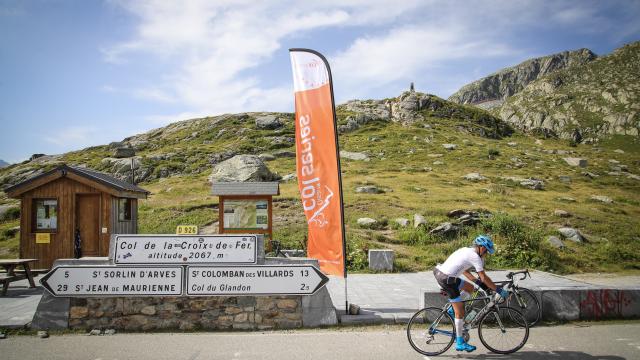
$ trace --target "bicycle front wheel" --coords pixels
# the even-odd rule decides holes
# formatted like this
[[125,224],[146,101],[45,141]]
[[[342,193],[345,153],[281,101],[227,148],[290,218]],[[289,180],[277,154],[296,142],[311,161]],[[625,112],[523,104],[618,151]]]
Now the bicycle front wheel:
[[418,352],[427,356],[433,356],[441,354],[448,350],[453,343],[455,337],[454,322],[450,315],[441,309],[436,307],[430,307],[419,310],[410,320],[407,329],[407,334],[410,345]]
[[507,306],[519,310],[524,316],[528,323],[529,327],[533,327],[540,319],[541,315],[541,308],[538,300],[534,292],[526,288],[518,288],[516,291],[511,293],[507,300]]
[[481,341],[486,348],[495,353],[502,354],[509,354],[518,350],[524,346],[528,339],[529,333],[529,327],[522,313],[516,309],[507,307],[495,308],[485,314],[479,322],[478,330],[478,334]]

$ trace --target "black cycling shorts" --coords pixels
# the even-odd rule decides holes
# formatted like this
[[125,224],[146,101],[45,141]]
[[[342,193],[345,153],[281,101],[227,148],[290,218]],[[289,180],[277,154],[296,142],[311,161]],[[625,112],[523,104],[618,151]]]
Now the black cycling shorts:
[[434,268],[434,274],[435,278],[442,289],[448,294],[450,302],[458,302],[462,301],[460,297],[460,290],[465,282],[461,278],[448,276],[436,268]]

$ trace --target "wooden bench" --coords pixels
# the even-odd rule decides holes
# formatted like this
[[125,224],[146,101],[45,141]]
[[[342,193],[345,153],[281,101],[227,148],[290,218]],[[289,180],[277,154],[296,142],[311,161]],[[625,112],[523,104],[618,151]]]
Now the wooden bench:
[[[28,263],[37,261],[37,259],[0,259],[0,264],[6,271],[6,273],[0,273],[0,282],[3,286],[2,289],[1,296],[6,296],[8,289],[9,284],[12,282],[21,280],[28,279],[31,288],[35,288],[35,284],[32,273]],[[24,269],[24,275],[20,274],[16,274],[15,270],[17,266],[22,266]]]

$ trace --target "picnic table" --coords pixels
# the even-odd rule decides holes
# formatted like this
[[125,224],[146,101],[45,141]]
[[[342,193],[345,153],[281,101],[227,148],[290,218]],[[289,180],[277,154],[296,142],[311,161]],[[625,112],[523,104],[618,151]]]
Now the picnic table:
[[[2,292],[0,296],[5,296],[8,289],[9,283],[20,280],[24,279],[28,279],[31,289],[36,287],[29,265],[29,263],[37,261],[37,259],[0,259],[0,264],[6,271],[6,273],[0,273],[0,281],[3,285]],[[22,266],[24,270],[25,274],[16,274],[15,271],[18,266]]]

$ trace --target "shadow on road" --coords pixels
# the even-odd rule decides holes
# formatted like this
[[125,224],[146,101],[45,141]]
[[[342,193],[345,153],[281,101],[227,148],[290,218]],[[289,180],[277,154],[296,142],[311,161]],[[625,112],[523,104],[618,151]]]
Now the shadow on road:
[[624,358],[619,356],[609,355],[602,355],[594,356],[583,352],[575,351],[520,351],[510,355],[490,354],[482,354],[475,356],[471,356],[465,357],[464,355],[456,358],[483,359],[504,359],[527,360],[557,359],[596,360],[627,360]]
[[9,287],[8,291],[6,296],[0,296],[0,300],[2,299],[19,298],[23,298],[31,296],[38,295],[42,294],[43,289],[40,285],[35,288],[21,287]]

